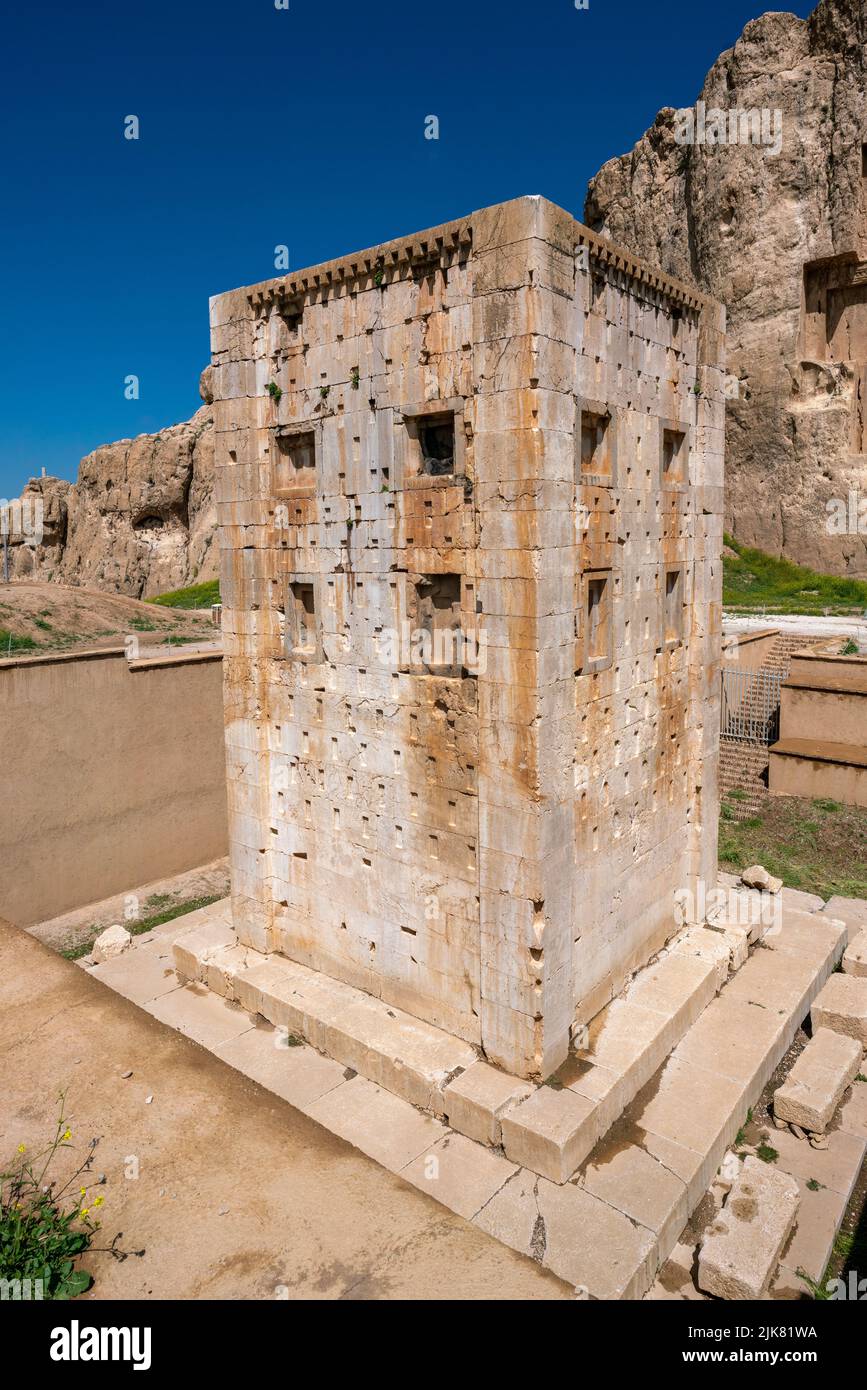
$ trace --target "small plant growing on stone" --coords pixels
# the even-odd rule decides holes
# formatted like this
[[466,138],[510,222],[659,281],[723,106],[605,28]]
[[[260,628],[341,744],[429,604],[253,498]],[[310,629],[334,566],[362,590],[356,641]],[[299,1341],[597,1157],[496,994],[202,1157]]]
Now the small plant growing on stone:
[[330,386],[324,385],[319,388],[321,400],[327,400],[330,390]]
[[358,367],[354,367],[351,372],[351,385],[353,389],[359,389],[360,383],[360,371]]
[[779,1156],[778,1152],[769,1144],[764,1142],[756,1148],[757,1156],[764,1162],[769,1164],[776,1162]]
[[839,655],[844,656],[853,655],[857,655],[859,651],[858,644],[850,638],[843,645],[840,650]]
[[831,1297],[826,1284],[817,1283],[800,1267],[796,1272],[798,1277],[805,1284],[814,1300],[819,1301],[828,1301]]
[[271,398],[275,403],[279,403],[283,393],[278,384],[274,382],[269,382],[267,390]]
[[807,1181],[806,1185],[810,1191],[818,1191],[824,1187],[819,1181],[814,1178],[812,1178]]
[[867,1082],[867,1075],[863,1074],[864,1073],[860,1073],[856,1076],[855,1080],[863,1083]]
[[381,286],[384,278],[384,272],[382,267],[378,267],[375,272],[373,277],[374,283],[377,287]]

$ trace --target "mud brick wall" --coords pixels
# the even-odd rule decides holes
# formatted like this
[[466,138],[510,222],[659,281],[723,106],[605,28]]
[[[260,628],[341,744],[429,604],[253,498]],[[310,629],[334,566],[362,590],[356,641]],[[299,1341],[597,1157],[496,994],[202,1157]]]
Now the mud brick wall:
[[[593,1014],[674,930],[673,892],[715,875],[722,442],[722,313],[717,306],[639,266],[541,198],[523,198],[452,223],[212,301],[217,487],[221,531],[226,723],[235,930],[244,944],[282,953],[377,995],[482,1047],[493,1061],[521,1075],[547,1075],[565,1058],[571,1025]],[[407,637],[458,629],[471,644],[451,660]]]

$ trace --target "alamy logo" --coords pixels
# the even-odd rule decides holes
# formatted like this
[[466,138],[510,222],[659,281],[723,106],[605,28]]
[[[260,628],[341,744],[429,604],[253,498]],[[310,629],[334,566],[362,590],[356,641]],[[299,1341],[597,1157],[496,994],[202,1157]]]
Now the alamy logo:
[[60,1362],[89,1361],[120,1361],[133,1362],[133,1370],[148,1370],[151,1364],[151,1329],[147,1327],[102,1327],[82,1326],[74,1319],[69,1327],[56,1327],[51,1332],[50,1359]]
[[674,140],[679,145],[694,145],[721,146],[752,145],[764,147],[771,156],[779,155],[782,148],[782,110],[768,108],[732,109],[707,108],[706,103],[699,101],[694,108],[681,108],[675,112]]
[[0,1301],[23,1301],[42,1300],[44,1296],[44,1281],[40,1278],[8,1279],[0,1277]]

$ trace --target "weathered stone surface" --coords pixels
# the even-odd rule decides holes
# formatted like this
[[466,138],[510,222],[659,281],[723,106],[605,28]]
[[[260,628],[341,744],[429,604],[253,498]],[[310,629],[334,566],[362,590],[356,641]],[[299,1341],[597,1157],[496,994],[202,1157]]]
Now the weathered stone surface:
[[843,956],[843,969],[845,973],[863,977],[867,975],[867,928],[860,931],[851,942]]
[[811,1013],[814,1029],[825,1027],[850,1036],[858,1040],[862,1047],[867,1047],[867,978],[839,972],[832,975],[812,1005]]
[[[715,874],[717,737],[724,323],[722,306],[634,263],[542,197],[527,197],[307,270],[217,296],[211,302],[216,487],[225,565],[221,578],[234,921],[240,943],[280,955],[464,1041],[506,1073],[536,1082],[566,1062],[573,1030],[589,1022],[676,933],[675,894],[694,908]],[[654,1046],[639,1047],[629,1079],[656,1065],[692,1016],[683,997],[673,1013],[644,1007]],[[670,966],[670,974],[702,977],[691,1002],[716,988],[716,970],[700,958]],[[350,1050],[350,1019],[317,1024],[316,1046]],[[460,661],[433,651],[432,638],[459,639]],[[389,1064],[396,1076],[403,1045],[395,1038]]]
[[502,1142],[501,1120],[504,1113],[531,1094],[532,1086],[480,1061],[475,1063],[445,1087],[443,1094],[445,1117],[452,1128],[478,1142],[496,1146]]
[[594,1102],[569,1090],[541,1086],[525,1101],[504,1115],[502,1121],[503,1143],[507,1156],[516,1163],[548,1178],[555,1183],[565,1183],[604,1131]]
[[850,942],[863,930],[867,929],[867,900],[861,899],[854,899],[835,895],[825,905],[822,915],[828,915],[843,921],[847,926]]
[[55,478],[33,478],[22,493],[22,503],[31,506],[40,500],[43,510],[42,543],[32,548],[13,534],[10,554],[12,578],[54,581],[123,593],[138,599],[217,577],[219,565],[215,508],[213,407],[205,404],[190,420],[155,433],[104,445],[81,460],[75,485]]
[[816,1030],[807,1046],[795,1062],[789,1074],[774,1094],[774,1115],[814,1133],[823,1133],[834,1114],[844,1092],[861,1069],[862,1047],[857,1039],[821,1027]]
[[99,964],[111,959],[121,954],[129,948],[132,938],[128,930],[119,925],[112,925],[99,935],[94,942],[91,953],[94,961]]
[[[865,492],[863,376],[867,347],[855,320],[863,324],[863,268],[867,207],[862,176],[863,96],[865,85],[864,10],[858,0],[823,0],[806,21],[787,13],[769,13],[749,22],[737,42],[714,62],[699,95],[709,126],[715,112],[734,113],[737,142],[718,146],[701,137],[696,103],[692,143],[685,143],[687,125],[667,106],[631,152],[608,162],[589,184],[584,218],[592,227],[681,278],[693,280],[729,307],[728,370],[738,382],[738,395],[728,401],[726,427],[726,522],[738,539],[826,571],[867,575],[867,535],[851,514],[830,528],[828,502],[849,513],[848,492]],[[758,146],[740,138],[740,113],[765,113],[768,140]],[[827,317],[819,310],[827,294]]]
[[767,1290],[776,1270],[783,1248],[795,1222],[798,1208],[798,1185],[795,1179],[754,1157],[747,1157],[723,1209],[704,1238],[699,1254],[698,1275],[699,1287],[706,1292],[727,1300],[760,1299]]
[[745,887],[758,889],[770,893],[777,893],[781,891],[783,885],[781,880],[769,874],[763,866],[756,864],[745,869],[740,877]]

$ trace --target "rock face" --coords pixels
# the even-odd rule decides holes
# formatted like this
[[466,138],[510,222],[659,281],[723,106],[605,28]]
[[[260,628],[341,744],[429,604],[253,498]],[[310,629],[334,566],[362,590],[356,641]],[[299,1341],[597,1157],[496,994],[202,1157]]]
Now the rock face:
[[213,501],[213,417],[205,371],[201,390],[206,403],[190,420],[159,432],[102,446],[82,460],[75,485],[55,478],[32,479],[21,496],[22,513],[26,516],[40,496],[43,504],[42,541],[36,548],[24,543],[24,534],[13,535],[10,551],[10,578],[54,581],[117,592],[140,598],[217,577],[216,512]]
[[[694,112],[692,139],[683,114],[666,107],[630,153],[609,161],[588,185],[585,222],[663,270],[696,283],[729,307],[728,368],[740,385],[726,408],[726,524],[738,539],[822,570],[867,576],[867,449],[864,418],[867,375],[867,128],[865,122],[866,0],[824,0],[806,21],[786,13],[769,13],[749,23],[732,49],[721,55],[707,76]],[[718,129],[715,112],[726,114],[726,143],[711,143]],[[730,112],[746,113],[732,123]]]

